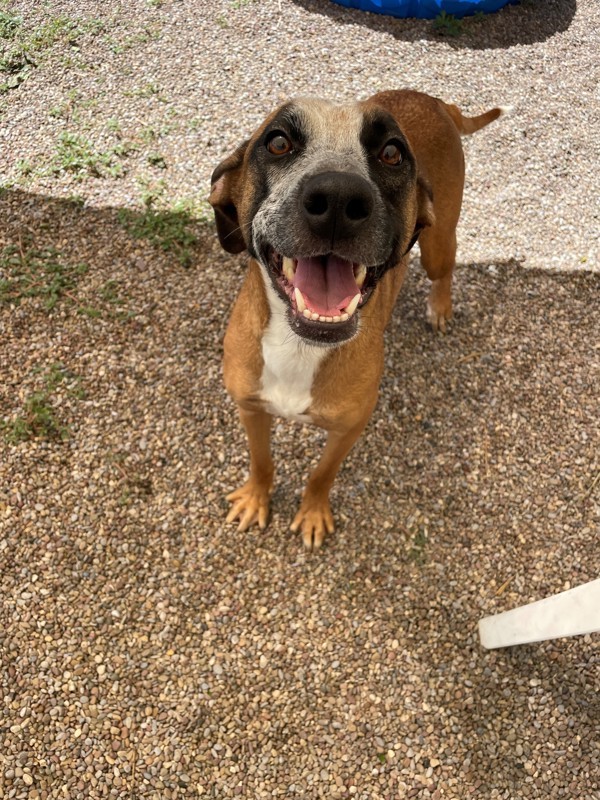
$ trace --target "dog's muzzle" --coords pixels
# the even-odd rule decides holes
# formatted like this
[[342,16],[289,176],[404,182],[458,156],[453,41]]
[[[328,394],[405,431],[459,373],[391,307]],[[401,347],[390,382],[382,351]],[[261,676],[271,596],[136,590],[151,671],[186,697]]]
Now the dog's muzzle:
[[281,218],[290,220],[283,229],[273,226],[272,241],[264,242],[259,253],[274,286],[282,298],[287,300],[290,325],[297,334],[310,341],[323,344],[338,344],[352,338],[358,330],[358,311],[365,304],[392,257],[394,242],[386,229],[374,187],[358,172],[325,171],[308,176],[302,183],[287,208],[281,209]]

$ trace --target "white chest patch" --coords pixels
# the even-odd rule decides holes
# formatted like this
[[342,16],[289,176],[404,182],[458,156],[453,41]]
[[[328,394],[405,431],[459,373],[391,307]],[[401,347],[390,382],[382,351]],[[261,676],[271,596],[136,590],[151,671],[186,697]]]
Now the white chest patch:
[[282,301],[271,296],[271,317],[263,335],[262,342],[263,367],[261,389],[261,398],[267,405],[267,410],[272,414],[302,421],[310,421],[309,409],[312,401],[312,387],[315,375],[320,364],[327,353],[327,348],[313,346],[307,343],[291,331]]

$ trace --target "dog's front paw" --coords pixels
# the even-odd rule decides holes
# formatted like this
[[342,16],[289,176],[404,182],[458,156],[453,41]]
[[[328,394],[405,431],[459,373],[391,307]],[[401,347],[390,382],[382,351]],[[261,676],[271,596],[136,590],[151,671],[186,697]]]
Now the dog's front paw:
[[313,499],[305,498],[302,502],[301,506],[292,523],[291,528],[293,532],[301,531],[304,544],[306,548],[316,550],[321,546],[326,534],[334,532],[334,522],[328,499]]
[[234,504],[225,518],[228,524],[239,519],[238,531],[243,532],[257,521],[260,529],[265,529],[268,519],[271,488],[248,479],[246,484],[225,497]]
[[429,297],[427,303],[427,319],[433,330],[445,333],[447,324],[452,319],[452,301],[450,291],[446,280],[441,280],[433,281]]

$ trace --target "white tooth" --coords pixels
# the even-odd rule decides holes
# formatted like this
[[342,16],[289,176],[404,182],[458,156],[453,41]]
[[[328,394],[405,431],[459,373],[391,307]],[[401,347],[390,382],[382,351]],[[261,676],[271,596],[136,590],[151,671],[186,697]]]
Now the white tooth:
[[330,323],[333,322],[333,317],[329,316],[325,317],[326,321]]
[[295,274],[295,265],[294,260],[288,257],[283,257],[282,271],[287,279],[291,282],[293,281]]
[[335,323],[340,322],[341,318],[339,315],[337,315],[333,317],[333,322]]
[[296,287],[294,291],[297,307],[299,313],[303,313],[306,309],[306,304],[302,294],[300,290]]
[[348,320],[349,316],[349,314],[347,313],[343,313],[340,318],[341,321],[344,322]]
[[319,319],[319,315],[315,312],[312,312],[311,317],[311,318],[313,321],[317,321]]
[[366,277],[367,271],[366,267],[360,263],[355,269],[355,280],[358,287],[361,288],[363,284]]
[[303,313],[303,316],[308,319],[311,319],[311,311],[305,308],[302,313]]
[[327,318],[325,316],[321,315],[319,315],[318,319],[322,322],[326,322],[327,320]]
[[349,304],[345,310],[350,317],[355,311],[361,298],[361,294],[357,293]]

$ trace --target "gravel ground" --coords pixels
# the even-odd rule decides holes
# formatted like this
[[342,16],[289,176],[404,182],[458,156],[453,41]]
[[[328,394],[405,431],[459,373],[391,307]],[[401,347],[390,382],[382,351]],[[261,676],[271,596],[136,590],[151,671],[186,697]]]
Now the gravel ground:
[[[556,798],[598,800],[600,789],[598,638],[588,636],[493,652],[481,650],[475,629],[479,618],[598,577],[600,513],[600,347],[597,167],[599,153],[597,55],[600,8],[594,2],[530,2],[465,25],[457,38],[437,38],[429,22],[399,21],[344,10],[325,2],[136,2],[121,6],[90,1],[39,3],[2,3],[5,52],[0,99],[4,191],[0,195],[0,798],[268,798]],[[387,367],[374,419],[339,475],[332,497],[338,529],[318,554],[307,554],[289,528],[303,483],[324,442],[320,431],[283,422],[276,426],[277,487],[268,531],[242,534],[224,523],[225,493],[238,485],[247,467],[245,442],[220,378],[222,336],[245,264],[220,252],[206,214],[207,177],[215,164],[279,99],[313,91],[342,99],[405,84],[457,101],[471,114],[497,103],[516,105],[516,112],[467,141],[468,178],[456,279],[456,319],[448,337],[432,336],[423,320],[427,285],[416,257],[387,337]]]

